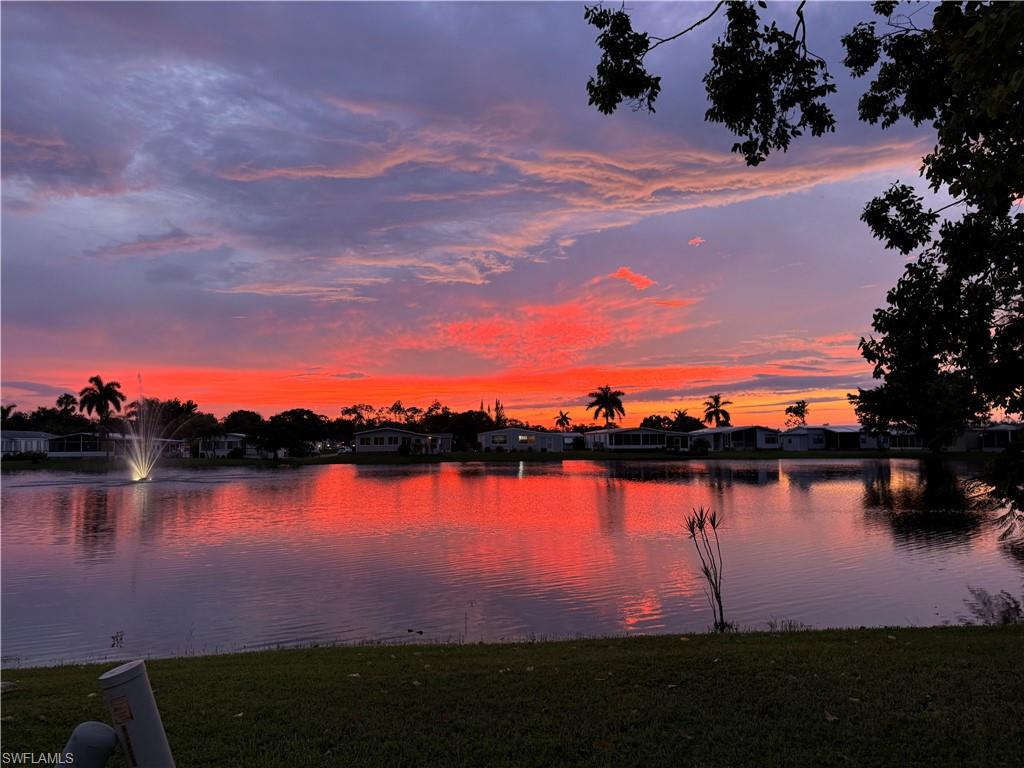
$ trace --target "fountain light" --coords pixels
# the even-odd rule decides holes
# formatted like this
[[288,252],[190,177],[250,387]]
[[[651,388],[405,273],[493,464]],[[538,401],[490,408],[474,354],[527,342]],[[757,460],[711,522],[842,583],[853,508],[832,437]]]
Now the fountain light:
[[166,444],[162,437],[164,427],[162,423],[162,404],[157,400],[149,400],[144,397],[140,375],[139,380],[139,395],[136,406],[134,419],[125,419],[127,432],[125,449],[126,459],[135,482],[144,482],[149,480]]

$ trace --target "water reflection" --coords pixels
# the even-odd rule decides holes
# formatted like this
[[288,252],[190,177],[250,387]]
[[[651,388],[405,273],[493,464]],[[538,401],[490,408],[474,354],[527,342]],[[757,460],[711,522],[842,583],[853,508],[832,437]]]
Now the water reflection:
[[869,523],[888,529],[897,547],[946,549],[969,547],[971,541],[986,532],[991,533],[991,510],[975,481],[958,472],[954,466],[945,462],[930,459],[897,466],[896,472],[888,462],[871,467],[864,474],[864,503],[866,519]]
[[237,470],[166,473],[153,483],[131,484],[116,476],[74,476],[44,473],[10,476],[2,487],[4,652],[37,661],[108,656],[111,633],[124,630],[124,655],[162,655],[314,641],[453,639],[467,641],[638,632],[703,630],[711,624],[694,553],[682,530],[682,517],[692,506],[713,506],[724,513],[723,548],[728,571],[725,589],[729,615],[746,627],[778,617],[819,626],[955,621],[967,583],[995,590],[1013,588],[1024,571],[1022,551],[1005,546],[971,503],[966,467],[947,467],[944,474],[911,460],[851,461],[527,462],[412,465],[339,465],[280,471]]

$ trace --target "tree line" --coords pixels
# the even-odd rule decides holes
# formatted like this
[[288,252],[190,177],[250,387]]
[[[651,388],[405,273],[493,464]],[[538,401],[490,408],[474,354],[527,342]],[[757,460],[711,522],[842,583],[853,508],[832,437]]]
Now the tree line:
[[[194,400],[144,398],[129,402],[118,381],[107,381],[95,374],[77,395],[67,392],[56,398],[54,407],[40,406],[30,412],[16,411],[16,404],[2,406],[3,429],[40,431],[58,435],[94,431],[104,434],[127,432],[128,422],[137,422],[144,413],[154,420],[156,431],[165,437],[195,441],[229,433],[242,433],[260,449],[271,453],[283,449],[296,457],[308,453],[313,445],[326,442],[349,444],[357,432],[380,427],[396,427],[413,431],[452,434],[454,450],[473,450],[479,433],[510,426],[548,432],[551,428],[508,416],[501,400],[458,412],[435,400],[427,407],[405,406],[400,399],[389,406],[376,407],[364,402],[343,407],[334,419],[305,408],[290,409],[266,418],[255,410],[237,409],[221,419],[200,409]],[[553,430],[582,432],[615,426],[627,415],[623,403],[626,393],[605,384],[588,393],[587,413],[604,423],[575,423],[570,413],[560,410],[553,419]],[[687,409],[675,409],[671,415],[648,415],[639,426],[687,433],[708,425],[730,426],[729,402],[719,392],[705,399],[702,419],[688,414]],[[808,409],[804,400],[785,411],[789,414],[799,411],[802,424]]]

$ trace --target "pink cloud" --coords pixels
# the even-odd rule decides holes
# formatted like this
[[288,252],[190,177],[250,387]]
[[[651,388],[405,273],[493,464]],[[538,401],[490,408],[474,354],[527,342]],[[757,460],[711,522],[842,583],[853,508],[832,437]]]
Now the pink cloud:
[[697,247],[701,245],[706,242],[701,236],[696,236],[688,240],[688,245],[692,246]]
[[139,235],[135,241],[97,248],[86,252],[86,255],[103,258],[126,258],[140,256],[153,256],[172,253],[195,252],[211,250],[223,245],[226,241],[223,237],[207,235],[194,235],[173,226],[169,231],[155,235]]
[[634,286],[638,291],[642,291],[655,284],[655,281],[645,275],[634,272],[627,267],[623,266],[609,276],[611,277],[624,280]]

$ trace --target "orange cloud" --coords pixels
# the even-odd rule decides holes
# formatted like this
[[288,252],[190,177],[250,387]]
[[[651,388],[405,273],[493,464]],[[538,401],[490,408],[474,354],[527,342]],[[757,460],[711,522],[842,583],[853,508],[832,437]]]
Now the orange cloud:
[[706,242],[701,236],[696,236],[688,240],[688,245],[697,247],[701,245]]

